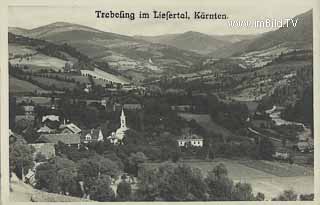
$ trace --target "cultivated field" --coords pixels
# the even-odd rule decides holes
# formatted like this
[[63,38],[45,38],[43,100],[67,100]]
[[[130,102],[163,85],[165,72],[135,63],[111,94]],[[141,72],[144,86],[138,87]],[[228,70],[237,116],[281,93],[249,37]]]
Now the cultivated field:
[[13,44],[9,44],[9,54],[16,55],[24,55],[28,54],[29,55],[33,55],[37,53],[37,51],[33,49],[26,46],[17,45]]
[[[88,77],[80,75],[81,74],[73,73],[45,73],[46,76],[58,76],[62,78],[69,79],[73,79],[81,84],[86,83],[90,83],[90,81]],[[97,85],[105,86],[106,84],[106,82],[102,80],[97,79],[93,79],[94,83]]]
[[53,57],[48,56],[41,54],[37,54],[32,56],[23,58],[18,58],[10,60],[10,63],[13,65],[18,65],[22,66],[26,65],[27,66],[35,71],[35,69],[51,69],[56,71],[63,70],[63,68],[65,65],[66,61]]
[[47,91],[29,82],[17,79],[18,78],[10,77],[9,80],[9,92],[12,93],[29,93],[37,91],[35,92],[39,93],[47,93],[50,91]]
[[77,85],[74,83],[62,81],[49,78],[34,76],[33,75],[33,79],[42,84],[39,85],[45,85],[50,86],[54,85],[57,89],[64,89],[64,88],[68,89],[72,89],[76,87]]

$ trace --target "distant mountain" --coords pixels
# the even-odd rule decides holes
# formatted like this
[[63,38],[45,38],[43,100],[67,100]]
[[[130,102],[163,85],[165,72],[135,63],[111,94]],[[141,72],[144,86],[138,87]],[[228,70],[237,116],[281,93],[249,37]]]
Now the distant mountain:
[[230,45],[213,52],[210,55],[217,58],[225,57],[229,57],[234,55],[238,55],[249,52],[262,50],[277,46],[298,49],[312,49],[313,32],[312,15],[312,10],[310,10],[293,18],[294,20],[298,20],[296,27],[291,23],[280,28],[274,31],[272,31],[258,35],[256,38],[248,39],[234,43]]
[[26,29],[15,27],[9,27],[9,32],[35,38],[41,38],[47,35],[48,35],[61,32],[73,30],[79,30],[95,32],[99,33],[100,31],[95,29],[80,25],[63,22],[58,22],[43,26],[42,26],[32,29]]
[[188,31],[188,32],[177,34],[173,34],[153,36],[134,36],[135,38],[155,43],[163,44],[173,46],[181,49],[193,51],[202,54],[207,54],[220,49],[221,48],[229,46],[233,43],[252,38],[255,36],[251,35],[209,35],[198,32]]
[[20,35],[41,39],[58,44],[62,44],[67,43],[78,50],[96,61],[107,62],[116,69],[127,70],[134,70],[137,72],[149,72],[153,73],[166,72],[187,72],[192,66],[201,62],[202,56],[194,52],[184,50],[171,46],[160,44],[155,44],[128,36],[102,31],[92,28],[76,24],[58,22],[55,23],[28,30],[24,29],[12,28],[8,30],[14,33],[18,31]]
[[26,35],[26,34],[29,30],[17,27],[9,27],[8,30],[9,32],[14,34],[17,35]]
[[277,45],[284,44],[291,46],[299,46],[312,48],[313,36],[312,12],[312,11],[310,10],[293,18],[294,20],[298,20],[295,27],[290,21],[289,25],[286,25],[274,31],[266,33],[260,37],[251,42],[246,51],[251,51],[260,50],[272,47]]
[[[62,33],[67,33],[76,31],[83,32],[93,33],[96,35],[104,35],[104,37],[115,38],[119,38],[119,37],[127,39],[127,37],[119,34],[117,34],[101,31],[97,29],[77,24],[70,23],[64,22],[58,22],[54,23],[42,26],[32,29],[27,29],[16,27],[9,27],[9,32],[19,35],[21,35],[33,38],[44,39],[48,39],[53,38],[57,35],[61,34]],[[77,34],[76,36],[72,36],[72,37],[77,38]],[[71,36],[67,36],[65,37],[69,37]]]
[[253,39],[257,37],[258,35],[253,34],[250,34],[246,35],[211,35],[215,38],[220,40],[227,41],[231,43],[236,43],[242,41]]

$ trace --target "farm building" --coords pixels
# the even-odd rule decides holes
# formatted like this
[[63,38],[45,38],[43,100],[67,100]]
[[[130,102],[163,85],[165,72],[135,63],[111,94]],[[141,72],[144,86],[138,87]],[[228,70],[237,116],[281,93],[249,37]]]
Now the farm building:
[[181,138],[177,140],[179,148],[180,147],[189,147],[187,146],[196,147],[203,147],[203,140],[205,140],[201,137],[195,134],[191,134],[189,135],[185,135],[181,137]]
[[81,142],[86,144],[92,142],[100,141],[104,141],[104,137],[102,132],[101,129],[90,129],[92,130],[87,130],[82,133],[81,138]]
[[61,142],[69,146],[75,146],[80,147],[80,134],[75,134],[63,133],[61,134],[44,134],[40,135],[40,137],[35,141],[38,143],[52,143],[57,144],[60,142]]
[[94,79],[102,80],[106,82],[107,83],[114,83],[123,85],[128,83],[125,81],[120,79],[116,76],[103,71],[104,70],[101,70],[96,68],[93,70],[80,70],[82,76],[86,76],[87,77],[91,76]]

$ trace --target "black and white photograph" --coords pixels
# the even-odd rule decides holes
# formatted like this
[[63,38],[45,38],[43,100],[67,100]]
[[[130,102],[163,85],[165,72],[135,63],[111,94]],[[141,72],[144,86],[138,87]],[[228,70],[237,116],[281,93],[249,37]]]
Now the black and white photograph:
[[314,113],[314,13],[318,11],[313,1],[290,0],[265,2],[248,0],[242,1],[204,1],[202,5],[197,1],[159,1],[153,5],[132,2],[108,4],[93,0],[91,4],[50,5],[20,4],[8,6],[8,61],[8,99],[8,123],[6,140],[8,163],[6,172],[0,175],[8,177],[9,184],[0,188],[8,190],[8,202],[161,202],[268,201],[314,201],[316,193],[315,168],[316,148]]

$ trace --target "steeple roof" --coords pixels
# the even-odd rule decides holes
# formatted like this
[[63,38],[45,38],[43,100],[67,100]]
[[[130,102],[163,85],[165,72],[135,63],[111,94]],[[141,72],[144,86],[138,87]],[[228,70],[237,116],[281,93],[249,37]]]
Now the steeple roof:
[[124,115],[125,117],[123,107],[122,108],[121,114],[122,118]]

